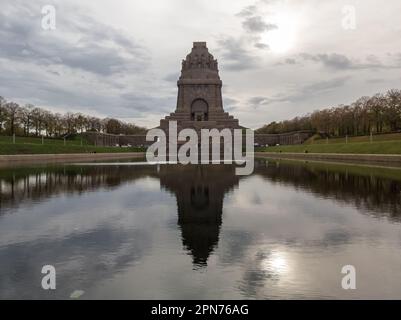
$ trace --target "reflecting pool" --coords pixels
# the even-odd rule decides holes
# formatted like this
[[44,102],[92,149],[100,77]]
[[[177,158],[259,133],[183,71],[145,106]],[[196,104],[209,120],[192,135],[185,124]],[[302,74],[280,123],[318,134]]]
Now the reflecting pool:
[[[104,298],[111,299],[322,299],[401,298],[401,169],[318,163],[310,163],[256,159],[254,174],[244,177],[236,176],[232,165],[148,165],[144,163],[71,164],[0,169],[0,299],[69,299],[74,292],[80,292],[82,299]],[[346,265],[354,265],[357,272],[357,290],[343,291],[341,268]],[[53,291],[42,290],[43,265],[53,265],[56,269],[57,289]]]

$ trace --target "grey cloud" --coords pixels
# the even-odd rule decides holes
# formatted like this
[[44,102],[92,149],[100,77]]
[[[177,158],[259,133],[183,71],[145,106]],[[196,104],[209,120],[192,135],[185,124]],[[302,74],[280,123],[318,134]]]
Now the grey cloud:
[[351,60],[347,57],[344,55],[335,53],[329,54],[321,54],[313,55],[304,53],[300,56],[306,60],[323,63],[325,66],[336,69],[347,69],[351,68],[353,64]]
[[257,106],[262,105],[268,103],[269,103],[270,100],[266,97],[258,96],[257,97],[253,97],[248,100],[248,103],[252,106]]
[[269,45],[261,42],[261,34],[273,30],[278,29],[278,26],[275,24],[269,23],[265,21],[258,11],[260,10],[261,5],[270,3],[272,1],[260,1],[252,5],[244,8],[236,15],[242,19],[242,26],[246,33],[242,36],[255,48],[260,49],[269,49]]
[[[122,32],[110,26],[105,25],[85,15],[75,11],[67,6],[60,5],[63,15],[57,15],[57,29],[52,31],[43,30],[40,25],[41,17],[37,6],[25,2],[17,1],[10,5],[8,9],[14,11],[12,15],[4,11],[0,12],[0,36],[2,43],[0,50],[0,57],[9,60],[15,60],[48,66],[49,65],[61,65],[73,69],[77,69],[105,76],[109,76],[124,70],[140,71],[144,69],[150,59],[145,50]],[[73,15],[75,19],[70,19]]]
[[260,0],[259,1],[255,1],[255,2],[253,5],[249,5],[245,7],[238,13],[236,15],[240,17],[248,17],[254,15],[255,15],[264,7],[268,5],[273,4],[277,2],[277,0]]
[[110,94],[107,92],[87,90],[81,87],[65,85],[59,83],[54,79],[61,77],[51,73],[49,77],[42,77],[41,81],[37,81],[38,75],[34,72],[26,70],[21,73],[14,73],[0,72],[0,82],[2,85],[2,95],[23,101],[29,96],[29,102],[40,106],[47,105],[57,109],[68,110],[79,108],[81,112],[90,112],[85,110],[95,110],[99,113],[107,116],[119,118],[130,118],[153,114],[167,113],[175,103],[175,96],[167,97],[156,97],[150,94],[143,93],[139,94],[129,93],[123,91],[115,94]]
[[369,63],[378,65],[382,63],[381,62],[380,60],[377,56],[370,54],[372,55],[368,55],[366,58],[366,59]]
[[128,117],[133,116],[131,111],[135,110],[143,114],[153,114],[169,113],[174,108],[176,96],[166,97],[156,97],[148,95],[143,94],[139,95],[137,94],[127,93],[121,95],[122,102],[122,106],[126,108],[130,112],[125,116]]
[[238,104],[238,100],[228,97],[223,97],[224,103],[225,105],[230,104],[230,105],[234,105]]
[[331,69],[338,70],[366,69],[396,69],[401,68],[401,61],[392,60],[394,61],[390,64],[384,64],[377,56],[373,55],[369,55],[366,57],[364,62],[357,61],[342,54],[335,53],[313,54],[303,53],[299,56],[306,61],[310,61],[323,64],[325,66]]
[[304,92],[309,92],[307,93],[313,94],[313,92],[320,92],[329,90],[343,86],[350,77],[339,77],[337,78],[331,79],[329,80],[316,82],[306,86],[303,89]]
[[276,24],[267,23],[258,13],[259,8],[262,3],[266,4],[271,1],[260,1],[252,5],[244,7],[236,16],[241,18],[242,27],[246,32],[240,36],[226,36],[223,38],[217,40],[218,48],[222,53],[223,60],[228,61],[223,65],[226,69],[234,71],[240,71],[256,67],[257,63],[257,57],[251,54],[254,48],[265,50],[270,48],[268,44],[261,42],[261,34],[278,28]]
[[376,84],[378,83],[382,83],[386,81],[385,79],[379,78],[372,78],[374,79],[369,79],[365,81],[368,83]]
[[180,74],[178,72],[174,72],[174,73],[169,74],[162,79],[168,82],[177,82],[178,78],[179,80]]
[[248,69],[254,68],[256,64],[256,57],[252,56],[245,48],[245,46],[242,40],[231,37],[226,37],[228,38],[221,39],[217,41],[219,46],[218,50],[222,52],[221,56],[223,63],[223,67],[229,70],[236,71],[240,71]]
[[232,112],[237,109],[239,101],[235,99],[230,98],[225,96],[224,98],[223,96],[224,109],[228,112]]
[[297,63],[295,59],[289,58],[288,57],[285,61],[286,64],[295,65]]
[[267,23],[259,16],[253,16],[245,19],[242,24],[243,28],[248,32],[263,33],[263,32],[273,30],[278,28],[277,25],[273,24]]
[[305,86],[294,92],[292,92],[277,94],[271,97],[259,96],[250,98],[248,101],[249,105],[255,108],[263,106],[268,105],[275,102],[301,102],[309,99],[312,97],[329,92],[335,89],[343,86],[348,81],[350,77],[338,77],[330,80],[317,82],[309,84]]
[[269,45],[262,43],[256,43],[254,46],[259,49],[268,49],[270,48]]
[[338,88],[344,86],[346,82],[351,78],[347,76],[345,77],[339,77],[324,81],[321,81],[309,84],[303,87],[297,92],[288,95],[284,94],[278,98],[278,101],[289,101],[291,102],[304,101],[318,95],[323,94]]
[[246,17],[254,15],[257,11],[257,6],[255,5],[251,5],[242,9],[237,15],[237,16],[242,17]]

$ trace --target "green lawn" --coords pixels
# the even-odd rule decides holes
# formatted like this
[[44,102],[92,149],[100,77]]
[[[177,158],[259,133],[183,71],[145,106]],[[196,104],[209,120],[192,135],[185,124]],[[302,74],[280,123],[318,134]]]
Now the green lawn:
[[[401,134],[389,134],[374,136],[373,142],[369,142],[371,137],[350,137],[347,145],[344,138],[334,139],[330,139],[328,145],[326,140],[315,140],[302,145],[278,146],[263,148],[255,148],[255,151],[271,152],[275,153],[279,152],[288,153],[338,153],[361,154],[401,154]],[[64,140],[45,138],[42,146],[42,138],[28,137],[16,137],[16,142],[14,145],[12,137],[6,136],[0,136],[0,155],[31,154],[50,154],[73,153],[88,153],[92,152],[103,153],[136,152],[145,152],[144,148],[98,147],[88,144],[87,140],[82,139],[78,136],[66,140],[66,145],[64,145]]]
[[356,154],[401,154],[401,140],[393,140],[395,141],[365,142],[351,142],[347,144],[345,143],[319,144],[313,143],[315,144],[292,145],[288,146],[278,146],[262,148],[255,148],[255,151],[267,152],[278,153],[276,152],[291,153],[333,153]]
[[60,139],[54,139],[44,138],[44,145],[41,138],[29,137],[16,137],[16,142],[14,145],[12,137],[6,136],[0,136],[0,155],[30,154],[53,154],[76,153],[109,153],[132,152],[140,152],[144,151],[144,148],[138,148],[102,147],[98,147],[88,144],[87,140],[81,140],[80,136],[73,139],[67,139],[64,146],[64,140]]

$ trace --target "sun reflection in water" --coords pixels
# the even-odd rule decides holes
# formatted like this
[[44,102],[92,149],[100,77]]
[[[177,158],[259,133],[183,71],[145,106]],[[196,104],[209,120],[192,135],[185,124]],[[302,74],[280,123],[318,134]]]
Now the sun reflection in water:
[[271,253],[271,254],[265,261],[265,268],[276,274],[283,274],[288,272],[289,270],[289,263],[286,255],[282,252],[275,251]]

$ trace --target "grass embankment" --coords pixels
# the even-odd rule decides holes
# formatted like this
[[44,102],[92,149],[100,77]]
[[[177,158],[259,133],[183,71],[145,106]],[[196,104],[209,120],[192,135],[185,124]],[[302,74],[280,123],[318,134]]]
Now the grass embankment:
[[135,152],[140,152],[144,151],[144,148],[140,148],[132,147],[128,148],[114,147],[99,147],[88,144],[88,142],[78,137],[74,139],[66,140],[64,146],[64,140],[58,139],[44,139],[43,144],[41,138],[27,137],[17,137],[14,145],[12,137],[8,137],[0,136],[0,155],[36,154],[58,154],[81,153],[112,153]]
[[374,136],[372,143],[369,136],[359,137],[352,137],[348,138],[348,143],[345,142],[345,138],[333,139],[329,139],[329,141],[323,139],[319,140],[308,141],[307,143],[300,145],[279,146],[275,146],[263,148],[256,148],[256,151],[276,153],[278,152],[287,153],[328,153],[351,154],[401,154],[401,134],[391,134],[387,135]]

